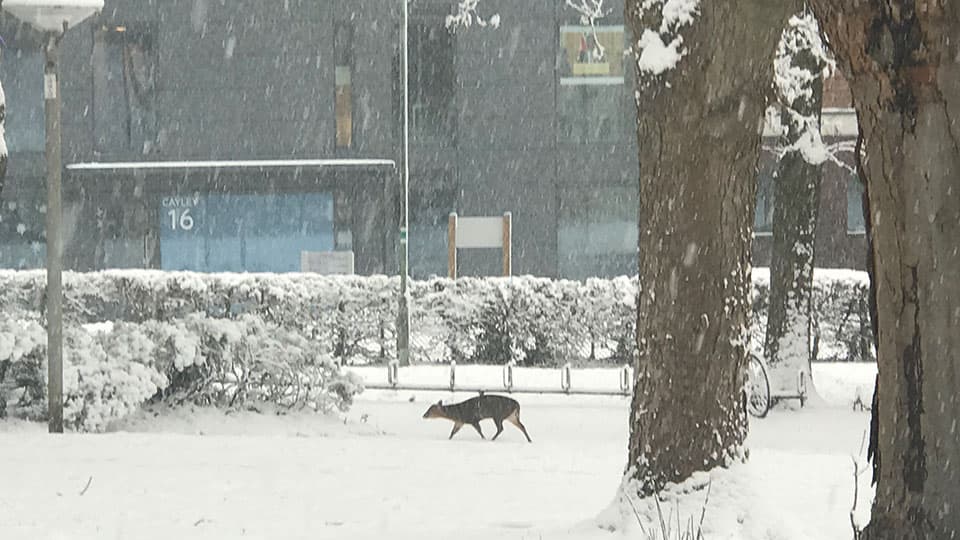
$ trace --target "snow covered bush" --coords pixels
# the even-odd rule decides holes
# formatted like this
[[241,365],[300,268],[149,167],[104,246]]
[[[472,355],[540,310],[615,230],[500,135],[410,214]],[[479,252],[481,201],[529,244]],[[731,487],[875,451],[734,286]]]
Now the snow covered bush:
[[46,346],[46,330],[35,320],[0,316],[0,419],[8,414],[20,417],[36,418],[43,414],[45,356]]
[[156,324],[150,330],[156,334],[155,341],[162,344],[159,359],[162,370],[170,375],[171,383],[163,392],[164,399],[178,402],[189,401],[200,404],[223,406],[237,406],[249,402],[266,402],[289,408],[308,407],[322,412],[349,407],[355,394],[362,390],[362,383],[355,375],[340,371],[330,355],[319,352],[312,341],[299,332],[274,325],[252,315],[244,315],[236,319],[217,319],[202,317],[189,317],[172,325]]
[[150,361],[155,346],[141,330],[133,325],[125,325],[119,329],[102,332],[73,327],[65,333],[64,353],[64,426],[79,431],[102,431],[112,422],[134,412],[146,401],[167,385],[167,378]]
[[[813,294],[814,352],[819,361],[877,361],[869,310],[869,280],[865,272],[845,270],[816,269],[814,273]],[[753,346],[762,349],[769,295],[769,274],[766,269],[755,269],[753,276],[753,324],[751,331]]]
[[[358,377],[341,371],[331,357],[297,327],[283,327],[251,313],[229,318],[215,318],[196,312],[166,320],[149,319],[137,322],[113,321],[80,324],[68,318],[64,338],[64,424],[79,431],[101,431],[149,401],[237,407],[253,403],[268,403],[287,408],[310,408],[318,411],[345,410],[363,386]],[[46,332],[37,319],[24,319],[12,309],[0,312],[0,416],[8,413],[21,418],[42,419],[46,412]],[[112,298],[89,296],[100,307],[116,302]],[[80,311],[89,315],[93,309]]]
[[[322,276],[303,274],[204,274],[130,270],[65,275],[65,316],[69,326],[114,323],[114,331],[129,333],[125,325],[136,325],[156,346],[149,351],[131,335],[108,346],[121,350],[115,355],[146,358],[171,380],[171,389],[201,388],[209,402],[222,403],[225,398],[200,383],[238,363],[267,362],[282,346],[303,355],[285,357],[301,370],[313,365],[378,363],[396,358],[397,279],[380,276]],[[410,282],[413,359],[422,362],[459,362],[534,365],[626,363],[635,359],[636,278],[590,279],[584,282],[530,277],[440,279]],[[870,360],[874,359],[867,298],[869,286],[865,272],[816,270],[814,312],[820,360]],[[43,311],[44,273],[0,271],[0,322],[9,325],[0,336],[0,360],[29,346],[22,333],[8,327],[14,321],[39,321]],[[762,341],[769,291],[769,274],[764,268],[754,270],[753,333]],[[268,333],[273,342],[256,337]],[[42,332],[38,344],[46,345]]]

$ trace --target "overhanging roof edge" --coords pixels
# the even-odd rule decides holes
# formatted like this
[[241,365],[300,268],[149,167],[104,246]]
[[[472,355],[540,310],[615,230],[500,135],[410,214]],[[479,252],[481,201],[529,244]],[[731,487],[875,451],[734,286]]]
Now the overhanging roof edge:
[[245,169],[249,168],[258,169],[285,168],[319,168],[330,167],[355,168],[370,167],[396,167],[396,161],[389,159],[300,159],[296,160],[220,160],[198,161],[154,161],[132,162],[79,162],[66,165],[66,169],[72,171],[109,171],[132,170],[174,170],[197,169]]

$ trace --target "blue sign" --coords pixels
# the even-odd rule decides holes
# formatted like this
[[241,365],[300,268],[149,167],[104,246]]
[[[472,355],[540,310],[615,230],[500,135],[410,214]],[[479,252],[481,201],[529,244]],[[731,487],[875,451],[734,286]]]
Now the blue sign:
[[171,195],[161,199],[160,223],[161,235],[161,268],[165,270],[185,270],[207,272],[300,272],[300,251],[329,251],[334,249],[333,197],[328,193],[301,194],[240,195],[218,194]]

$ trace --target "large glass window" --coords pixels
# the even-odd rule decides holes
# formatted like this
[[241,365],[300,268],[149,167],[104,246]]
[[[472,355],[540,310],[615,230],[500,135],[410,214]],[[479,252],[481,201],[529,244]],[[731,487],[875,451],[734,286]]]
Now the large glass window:
[[777,149],[778,143],[776,139],[765,139],[762,147],[756,179],[756,202],[754,210],[754,224],[753,228],[755,236],[772,236],[775,205],[776,177],[778,173],[781,156]]
[[45,264],[45,235],[43,227],[45,215],[41,209],[45,209],[45,190],[17,190],[15,200],[4,199],[0,201],[0,268],[26,269],[31,268],[43,268]]
[[[16,33],[5,33],[6,44],[0,48],[0,79],[3,83],[5,101],[4,116],[5,137],[8,153],[43,153],[45,148],[45,122],[43,92],[44,59],[39,43],[28,40],[21,41]],[[45,241],[44,230],[45,194],[42,177],[31,176],[25,164],[36,159],[25,159],[22,155],[9,158],[20,165],[7,174],[20,176],[6,179],[0,203],[0,268],[42,268],[45,263]]]
[[754,234],[759,235],[771,235],[773,227],[775,198],[775,180],[773,171],[761,169],[757,178],[757,189],[754,226]]
[[335,70],[335,88],[336,147],[341,148],[350,148],[353,143],[353,112],[352,87],[353,65],[353,26],[346,22],[336,24],[334,46],[336,59]]
[[456,210],[457,184],[451,172],[441,169],[436,169],[423,174],[417,174],[411,178],[410,206],[410,263],[412,275],[418,278],[425,278],[435,275],[443,276],[447,274],[447,254],[449,214]]
[[94,35],[93,66],[94,97],[93,105],[95,144],[98,151],[105,153],[122,153],[132,151],[145,154],[152,153],[157,135],[156,99],[157,54],[154,31],[148,25],[114,25],[98,28]]
[[576,279],[622,275],[634,275],[637,271],[638,216],[639,195],[636,187],[602,187],[580,185],[561,188],[558,240],[559,268],[561,277]]
[[616,141],[625,139],[625,122],[636,121],[625,112],[623,104],[623,86],[614,86],[572,85],[560,87],[558,94],[558,136],[561,142],[584,144],[602,141]]
[[5,135],[8,152],[43,152],[45,147],[45,124],[43,90],[44,59],[39,47],[32,44],[21,45],[12,38],[7,42],[7,46],[0,49],[0,80],[2,80],[6,101]]
[[863,209],[863,204],[864,188],[862,183],[859,178],[855,173],[851,173],[847,178],[847,232],[850,234],[865,234],[865,219]]
[[420,22],[409,25],[409,74],[410,124],[413,136],[439,137],[450,136],[454,131],[454,99],[456,91],[456,77],[454,65],[454,37],[444,24],[436,22]]
[[629,114],[624,92],[624,33],[622,25],[610,26],[561,26],[560,31],[559,85],[558,96],[558,136],[560,141],[581,144],[603,141],[614,141],[623,140],[627,132],[627,122],[633,122],[633,116]]

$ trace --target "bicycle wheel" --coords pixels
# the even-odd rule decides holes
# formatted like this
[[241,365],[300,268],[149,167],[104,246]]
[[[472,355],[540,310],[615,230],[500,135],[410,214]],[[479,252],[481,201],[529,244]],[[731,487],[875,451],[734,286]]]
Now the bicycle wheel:
[[767,414],[770,408],[771,400],[769,380],[764,365],[755,355],[751,354],[748,365],[747,382],[748,389],[747,404],[748,412],[753,416],[759,418],[764,418]]

